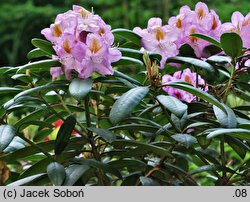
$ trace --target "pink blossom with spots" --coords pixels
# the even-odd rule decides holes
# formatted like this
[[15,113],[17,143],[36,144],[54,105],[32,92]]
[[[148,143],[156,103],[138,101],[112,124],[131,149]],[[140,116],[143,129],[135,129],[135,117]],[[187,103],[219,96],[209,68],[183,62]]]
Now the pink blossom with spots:
[[58,15],[57,16],[54,23],[48,28],[43,29],[41,33],[44,35],[47,40],[51,41],[57,56],[63,67],[55,67],[51,68],[50,72],[53,78],[57,78],[64,73],[68,80],[72,80],[71,75],[72,71],[78,72],[78,78],[90,78],[93,72],[97,72],[103,75],[113,74],[112,63],[117,61],[121,58],[121,54],[118,49],[113,47],[114,37],[111,31],[111,27],[102,20],[100,16],[94,14],[79,6],[74,5],[72,10],[66,12]]
[[[181,81],[186,82],[194,86],[196,86],[196,74],[194,73],[192,73],[190,69],[185,69],[182,71],[178,71],[173,74],[173,76],[169,75],[164,75],[162,78],[162,85],[166,84],[173,81]],[[175,97],[178,99],[189,103],[193,101],[195,97],[195,96],[185,91],[174,88],[169,86],[166,86],[162,89],[168,93],[168,95]],[[205,86],[205,82],[199,75],[198,78],[198,88],[207,91],[209,87]]]
[[244,15],[237,11],[233,13],[231,18],[231,22],[225,23],[222,26],[223,29],[222,29],[224,33],[227,32],[234,32],[238,33],[241,37],[243,41],[243,46],[246,48],[250,48],[250,42],[249,38],[250,28],[250,14],[249,12],[246,16],[242,16]]

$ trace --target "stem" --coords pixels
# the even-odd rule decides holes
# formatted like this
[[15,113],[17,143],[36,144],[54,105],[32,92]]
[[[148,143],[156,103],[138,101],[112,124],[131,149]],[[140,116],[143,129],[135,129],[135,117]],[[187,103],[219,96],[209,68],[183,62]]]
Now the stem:
[[223,168],[222,173],[222,185],[224,185],[228,179],[227,180],[226,168],[225,170],[226,165],[225,152],[224,148],[225,140],[224,136],[225,135],[221,136],[220,147],[221,156],[222,170]]
[[[196,152],[196,150],[192,150],[195,152],[196,156],[198,156],[202,162],[206,164],[206,165],[210,165],[210,164],[203,156]],[[220,180],[221,180],[221,176],[214,170],[211,171],[216,175],[216,177]]]
[[[236,172],[243,167],[246,163],[250,162],[250,158],[249,158],[244,161],[243,162],[243,163],[238,166],[234,169],[234,172]],[[228,179],[232,178],[234,174],[233,172],[231,175],[229,175]]]
[[233,80],[235,72],[235,66],[233,63],[233,68],[228,82],[226,87],[224,91],[224,95],[222,101],[223,99],[224,103],[228,95],[229,91],[231,88],[231,87]]
[[161,107],[167,118],[169,122],[176,131],[180,133],[182,132],[175,124],[172,120],[170,116],[163,105],[157,100],[159,103]]
[[[63,122],[65,121],[64,117],[57,112],[53,107],[49,105],[45,99],[40,95],[39,94],[39,98],[42,99],[43,103],[48,107],[50,111],[58,116]],[[87,134],[87,132],[85,128],[81,127],[82,126],[80,122],[76,120],[78,125],[79,125],[84,132],[85,134],[84,134],[83,133],[76,129],[75,130],[83,137],[87,139],[87,137],[88,136],[84,135]],[[70,115],[72,114],[71,112]],[[64,101],[63,102],[64,104]],[[63,107],[63,104],[62,105]]]
[[[62,105],[69,115],[72,115],[73,114],[67,106],[62,97],[58,92],[56,92],[58,97],[62,104]],[[76,119],[76,120],[77,125],[81,128],[82,132],[83,130],[85,134],[89,133],[87,131],[80,122]],[[86,137],[88,136],[84,135],[85,138],[88,138]]]
[[[98,161],[101,161],[101,156],[100,156],[97,148],[95,144],[95,139],[94,141],[93,133],[90,131],[87,132],[88,136],[94,158]],[[85,111],[86,123],[88,128],[91,127],[91,120],[89,108],[89,98],[90,97],[86,96],[84,101],[85,107]],[[105,185],[107,184],[105,178],[105,176],[102,170],[98,169],[97,170],[97,174],[98,178],[100,181],[100,185],[104,186]]]

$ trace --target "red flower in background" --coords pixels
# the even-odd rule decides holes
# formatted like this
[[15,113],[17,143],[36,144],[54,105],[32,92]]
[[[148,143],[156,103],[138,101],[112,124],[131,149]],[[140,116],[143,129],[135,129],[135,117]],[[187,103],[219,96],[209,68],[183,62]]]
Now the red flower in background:
[[[61,127],[61,126],[63,123],[63,121],[59,119],[60,120],[58,120],[51,125],[55,126],[55,128],[60,127]],[[73,130],[71,134],[74,135],[78,134],[78,132],[74,130]]]

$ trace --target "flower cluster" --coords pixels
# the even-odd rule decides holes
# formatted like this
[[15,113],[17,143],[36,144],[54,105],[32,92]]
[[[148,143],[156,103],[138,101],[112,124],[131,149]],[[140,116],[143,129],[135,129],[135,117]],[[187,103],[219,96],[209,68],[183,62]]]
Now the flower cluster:
[[233,13],[231,18],[231,22],[225,23],[222,26],[223,33],[224,32],[234,32],[238,33],[241,37],[243,41],[243,46],[246,48],[250,48],[250,42],[249,38],[250,28],[250,13],[248,13],[245,17],[239,12],[237,11]]
[[114,41],[114,37],[111,31],[111,27],[104,22],[101,17],[90,12],[79,6],[73,6],[73,10],[60,14],[56,18],[54,24],[51,24],[49,28],[42,30],[42,34],[50,41],[53,43],[53,47],[57,55],[54,57],[59,59],[63,67],[55,67],[51,68],[51,73],[52,77],[57,77],[65,73],[66,78],[70,80],[71,78],[71,73],[73,70],[77,72],[79,78],[87,78],[91,76],[93,72],[97,72],[103,75],[113,74],[111,63],[118,61],[121,57],[120,51],[112,47]]
[[181,46],[185,44],[189,44],[194,50],[197,57],[200,58],[203,56],[203,51],[204,47],[208,46],[209,42],[203,40],[196,37],[190,35],[195,33],[204,34],[208,35],[216,39],[219,39],[221,32],[221,22],[218,16],[214,10],[209,11],[208,6],[204,3],[200,2],[195,5],[195,10],[191,10],[188,6],[184,6],[180,9],[180,13],[176,16],[170,18],[167,25],[162,25],[161,19],[157,18],[152,18],[148,21],[148,25],[147,29],[143,29],[136,27],[133,31],[142,37],[142,45],[146,50],[155,52],[162,55],[161,68],[164,68],[165,62],[168,57],[175,56],[177,55]]
[[176,28],[171,26],[167,25],[162,26],[162,20],[159,18],[151,18],[148,22],[148,24],[147,29],[142,29],[138,27],[134,28],[134,30],[133,31],[142,37],[142,47],[149,51],[151,51],[159,54],[163,57],[162,58],[160,66],[163,69],[167,58],[178,54],[178,47],[175,42],[177,41],[178,37],[178,33]]
[[[191,85],[196,86],[196,74],[191,72],[190,69],[184,69],[183,71],[179,71],[174,73],[173,76],[168,75],[164,75],[162,78],[162,83],[163,85],[168,83],[172,81],[176,81],[179,80],[184,81],[191,84]],[[190,102],[194,100],[195,96],[185,91],[177,89],[174,88],[169,86],[166,86],[162,88],[165,91],[171,96],[175,97],[180,100],[188,102]],[[198,78],[198,88],[203,90],[207,92],[208,88],[205,84],[205,82],[199,75]]]

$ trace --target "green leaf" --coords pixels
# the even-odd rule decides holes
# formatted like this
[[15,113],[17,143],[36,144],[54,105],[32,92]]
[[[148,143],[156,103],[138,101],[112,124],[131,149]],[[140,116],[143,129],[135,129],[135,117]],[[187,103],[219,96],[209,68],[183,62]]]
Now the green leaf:
[[90,91],[92,88],[93,81],[90,79],[84,79],[86,80],[80,79],[75,79],[70,83],[69,87],[69,91],[72,97],[76,98],[74,99],[80,100],[86,96]]
[[185,113],[187,110],[187,105],[183,103],[179,100],[176,98],[171,96],[159,95],[158,97],[157,95],[157,100],[167,109],[172,113],[176,115],[176,116],[181,118]]
[[32,39],[31,43],[36,47],[40,49],[44,52],[50,55],[55,55],[55,51],[54,51],[52,43],[51,43],[48,41],[40,39],[34,38],[36,39]]
[[203,166],[202,166],[189,172],[190,175],[192,175],[204,172],[216,170],[217,166],[213,165],[205,165]]
[[[3,155],[0,157],[0,161],[12,162],[26,157],[34,155],[41,152],[36,146],[28,146],[24,148],[16,151],[12,153]],[[87,143],[87,140],[83,138],[77,138],[79,137],[71,139],[68,145],[65,149],[65,151],[72,150],[81,150],[82,146]],[[53,150],[55,143],[54,139],[53,141],[50,141],[39,143],[36,145],[40,147],[45,151],[48,152],[52,150]]]
[[214,67],[210,64],[204,61],[198,59],[187,57],[175,56],[177,57],[171,57],[167,59],[166,63],[176,62],[177,63],[187,63],[206,70],[210,72],[214,72],[215,71]]
[[152,152],[158,155],[164,157],[162,156],[167,156],[173,158],[172,154],[167,150],[161,147],[150,144],[143,143],[138,141],[128,140],[122,139],[124,140],[117,140],[111,144],[117,147],[135,146],[139,148],[141,151],[145,153]]
[[36,121],[38,120],[47,113],[48,113],[47,111],[43,109],[39,109],[39,110],[33,112],[28,115],[27,115],[23,118],[18,121],[15,125],[15,127],[19,130],[17,131],[22,130],[23,130],[23,127],[21,127],[23,124],[28,122],[36,120]]
[[222,135],[226,135],[234,137],[241,139],[250,141],[250,130],[237,128],[234,128],[230,129],[218,129],[208,134],[207,137],[209,139],[211,139],[218,136]]
[[241,55],[242,55],[243,43],[241,37],[236,33],[233,32],[229,33],[225,33],[221,35],[221,44],[222,48],[226,54],[232,57],[233,58],[235,58]]
[[132,31],[127,29],[117,28],[119,29],[116,29],[112,30],[112,34],[113,33],[115,37],[118,36],[119,36],[123,38],[132,42],[139,47],[141,47],[140,42],[141,44],[141,37]]
[[104,172],[112,174],[116,176],[121,179],[122,179],[121,173],[117,169],[113,167],[108,164],[92,159],[76,159],[75,162],[80,163],[80,164],[92,167],[99,169],[102,169]]
[[207,136],[202,136],[204,135],[200,136],[197,136],[197,141],[201,147],[202,149],[206,149],[211,143],[211,140],[209,140],[205,137]]
[[232,149],[243,159],[245,158],[247,152],[249,152],[250,150],[249,146],[242,141],[236,138],[228,136],[227,137],[226,135],[225,140]]
[[111,143],[115,141],[116,139],[116,135],[107,129],[97,128],[87,128],[98,135],[102,138],[109,143]]
[[0,151],[2,151],[6,148],[8,147],[8,146],[12,141],[16,134],[16,131],[14,127],[9,125],[1,125],[0,128]]
[[110,165],[113,167],[118,168],[116,169],[121,169],[125,167],[132,169],[133,168],[137,170],[145,171],[147,165],[142,161],[136,159],[132,159],[126,158],[128,159],[124,159],[114,160],[108,163]]
[[25,142],[20,137],[16,136],[15,136],[11,142],[8,146],[8,147],[3,150],[4,153],[7,154],[23,148],[25,147]]
[[[132,58],[137,59],[142,61],[143,59],[144,52],[143,51],[127,48],[118,48],[118,50],[120,50],[122,54],[122,56]],[[150,56],[149,57],[155,60],[156,58],[159,62],[160,61],[162,57],[161,56],[161,55],[151,52],[146,51],[148,52],[146,53]]]
[[40,179],[44,177],[45,176],[47,175],[44,173],[40,173],[42,174],[35,174],[37,175],[30,176],[26,178],[24,178],[20,180],[18,180],[12,183],[7,185],[8,186],[21,186],[29,183]]
[[186,134],[177,134],[170,136],[176,141],[180,143],[186,147],[187,148],[191,147],[197,140],[196,138],[190,135]]
[[179,50],[179,54],[180,56],[189,57],[193,57],[195,58],[196,56],[194,52],[194,50],[189,44],[185,44],[181,46]]
[[31,71],[29,72],[34,72],[49,71],[51,67],[54,67],[61,66],[61,65],[58,60],[50,59],[46,60],[43,60],[35,62],[32,62],[22,66],[16,67],[18,68],[17,73],[25,73],[28,68]]
[[235,128],[237,125],[237,121],[236,116],[231,108],[230,108],[224,104],[223,104],[225,109],[226,109],[227,114],[219,108],[214,105],[213,104],[213,109],[216,117],[222,126],[228,128]]
[[141,83],[140,82],[130,77],[126,74],[123,74],[123,73],[116,70],[114,72],[114,76],[125,79],[126,80],[136,85],[139,85],[140,87]]
[[213,56],[212,56],[208,58],[207,59],[208,62],[215,63],[223,63],[221,64],[231,63],[232,59],[230,57],[224,56],[219,56],[215,55]]
[[119,125],[109,128],[109,130],[131,130],[138,131],[153,132],[153,133],[157,131],[159,128],[159,127],[143,124],[137,124],[131,123],[133,124],[129,124]]
[[73,186],[77,181],[84,173],[90,169],[90,167],[86,165],[81,165],[76,164],[72,165],[67,168],[66,169],[66,178],[64,183],[63,186]]
[[27,55],[28,60],[30,60],[43,57],[50,57],[47,53],[38,48],[31,50]]
[[147,94],[149,90],[149,88],[147,87],[137,87],[130,90],[121,96],[114,104],[110,112],[109,117],[110,120],[112,124],[117,124],[126,118],[131,114],[133,110]]
[[55,153],[56,155],[60,155],[67,145],[70,139],[71,134],[74,129],[76,124],[76,120],[74,116],[71,115],[67,117],[62,125],[59,130],[55,141]]
[[27,83],[31,83],[32,82],[32,78],[29,76],[25,74],[16,74],[11,77],[11,78],[15,80],[19,80],[24,82]]
[[46,85],[39,86],[25,90],[19,93],[14,97],[14,102],[17,98],[21,98],[20,97],[36,93],[43,92],[48,92],[52,90],[61,89],[66,87],[66,86],[65,82],[61,82],[57,81],[59,82],[53,82],[45,84]]
[[203,34],[191,34],[190,36],[196,37],[204,40],[209,42],[214,45],[221,48],[221,46],[220,42],[210,36]]
[[129,57],[122,56],[120,60],[116,62],[112,63],[112,66],[116,66],[131,65],[137,65],[135,64],[142,66],[143,66],[143,62],[140,60]]
[[21,92],[21,89],[10,87],[0,87],[0,94],[8,94],[17,93]]
[[142,183],[143,186],[160,186],[160,184],[154,180],[150,178],[142,176],[139,178],[141,183]]
[[192,94],[218,107],[223,111],[226,112],[224,105],[218,101],[218,100],[208,93],[205,92],[199,89],[198,89],[191,85],[187,83],[176,81],[166,84],[168,85],[166,86],[171,86],[175,88],[183,90]]
[[50,163],[47,167],[47,173],[49,178],[54,185],[58,186],[62,185],[64,181],[66,176],[66,172],[65,171],[64,166],[59,163],[55,162]]

